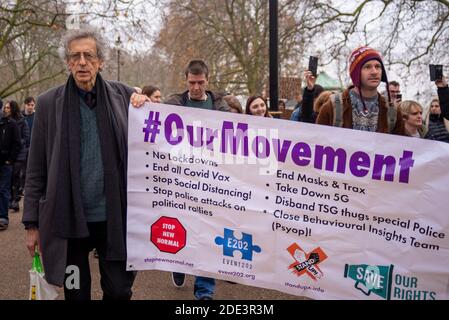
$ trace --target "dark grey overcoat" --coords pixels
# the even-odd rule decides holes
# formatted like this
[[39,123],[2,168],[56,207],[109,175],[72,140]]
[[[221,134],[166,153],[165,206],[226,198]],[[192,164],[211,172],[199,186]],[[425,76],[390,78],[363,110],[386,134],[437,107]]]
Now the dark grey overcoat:
[[[55,236],[52,232],[52,222],[54,215],[55,201],[58,196],[57,184],[60,155],[61,130],[63,105],[65,86],[61,86],[50,90],[38,97],[37,102],[27,169],[25,192],[23,222],[37,222],[39,226],[39,232],[42,257],[46,280],[51,284],[63,287],[67,255],[67,240]],[[111,104],[117,120],[120,131],[127,137],[127,130],[128,108],[130,97],[134,90],[118,82],[105,81],[108,92],[112,93],[110,97]],[[125,145],[119,152],[127,152]],[[114,226],[118,228],[124,228],[127,226]]]

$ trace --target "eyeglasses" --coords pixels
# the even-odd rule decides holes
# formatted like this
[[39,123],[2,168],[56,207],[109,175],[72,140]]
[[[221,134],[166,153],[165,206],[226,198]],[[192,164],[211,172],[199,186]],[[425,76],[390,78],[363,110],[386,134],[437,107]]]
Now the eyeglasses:
[[85,60],[91,62],[98,58],[98,56],[92,53],[88,52],[77,52],[69,54],[69,60],[74,62],[78,62],[80,61],[82,56],[83,56]]

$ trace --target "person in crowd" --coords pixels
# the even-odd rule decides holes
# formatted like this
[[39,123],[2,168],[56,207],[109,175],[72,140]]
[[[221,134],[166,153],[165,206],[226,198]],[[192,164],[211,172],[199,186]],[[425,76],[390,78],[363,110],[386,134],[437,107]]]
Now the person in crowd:
[[383,93],[383,94],[386,99],[388,99],[388,93],[389,92],[391,100],[393,104],[393,106],[397,108],[402,101],[402,95],[400,87],[400,83],[397,81],[393,80],[388,82],[388,91],[387,93],[386,89]]
[[284,113],[286,110],[286,105],[284,100],[279,100],[278,105],[278,111]]
[[304,89],[300,119],[300,121],[310,123],[315,123],[318,114],[314,111],[314,102],[318,97],[325,89],[321,86],[316,84],[316,78],[310,71],[306,70],[304,73],[304,77],[307,85]]
[[[209,81],[209,69],[205,62],[201,60],[192,60],[189,63],[185,71],[185,77],[187,88],[188,90],[178,94],[172,94],[166,102],[164,103],[172,105],[185,106],[193,108],[231,112],[231,109],[220,94],[207,90],[207,88]],[[199,277],[195,277],[194,292],[195,298],[199,300],[212,300],[215,292],[215,279],[206,277]],[[185,282],[185,274],[173,272],[172,275],[173,284],[177,287],[182,287]]]
[[[28,125],[30,134],[30,141],[31,139],[31,135],[33,126],[35,111],[35,98],[30,96],[24,99],[24,106],[22,116],[23,114],[24,119]],[[22,196],[24,195],[24,191],[26,176],[26,165],[28,160],[29,144],[26,150],[26,155],[25,164],[22,168],[20,175],[20,182],[19,195]]]
[[266,100],[261,96],[252,96],[248,98],[246,105],[245,113],[249,115],[273,118],[270,114],[268,109]]
[[443,77],[443,79],[441,80],[437,80],[435,83],[437,87],[438,91],[438,94],[440,105],[442,116],[447,120],[449,120],[449,92],[448,81],[447,77]]
[[229,107],[221,94],[207,90],[207,88],[209,81],[208,66],[201,60],[191,60],[185,72],[185,77],[188,89],[182,93],[174,94],[169,97],[164,103],[172,105],[185,106],[195,108],[231,112],[230,107]]
[[[173,105],[185,106],[193,108],[231,112],[231,109],[220,94],[207,90],[209,79],[209,69],[203,60],[192,60],[189,63],[185,71],[185,77],[188,90],[182,93],[172,95],[165,103]],[[195,298],[199,300],[212,300],[215,292],[215,279],[206,277],[195,277],[194,292]],[[173,272],[172,275],[173,284],[177,287],[182,287],[185,282],[185,274]]]
[[24,109],[22,114],[24,118],[27,123],[31,134],[32,130],[35,112],[35,101],[34,97],[30,97],[32,96],[28,97],[24,100]]
[[[209,82],[209,69],[205,62],[201,60],[191,60],[185,71],[185,77],[187,90],[181,93],[171,95],[164,103],[172,105],[183,106],[200,109],[220,111],[231,112],[231,109],[226,102],[222,95],[212,91],[207,90]],[[215,279],[212,278],[195,276],[194,293],[195,298],[199,300],[212,300],[215,292]],[[173,284],[178,288],[183,287],[185,282],[185,274],[176,272],[172,272],[172,276]],[[145,100],[148,101],[149,97],[136,96],[132,98],[132,105],[137,106],[142,105]]]
[[[83,28],[69,31],[62,41],[60,53],[70,73],[66,83],[38,96],[28,163],[25,191],[23,222],[27,231],[26,243],[31,256],[39,248],[48,283],[64,288],[65,300],[91,300],[91,276],[88,257],[93,248],[97,249],[99,256],[100,281],[104,300],[126,300],[131,298],[135,272],[126,271],[126,237],[127,121],[127,112],[133,89],[123,84],[104,80],[101,75],[106,59],[107,44],[95,29]],[[72,266],[77,266],[78,286],[69,285],[68,277],[73,276]]]
[[289,120],[291,115],[292,114],[288,115],[287,112],[288,114],[287,110],[286,101],[285,99],[280,99],[278,102],[278,112],[277,112],[279,120],[280,119],[284,119]]
[[154,103],[161,103],[162,99],[161,90],[157,87],[150,85],[148,86],[144,86],[142,90],[142,94],[147,96],[153,104]]
[[300,119],[302,111],[302,95],[301,93],[297,93],[295,96],[295,99],[297,103],[294,110],[291,115],[290,118],[291,121],[300,121]]
[[419,138],[431,138],[427,136],[427,131],[423,123],[423,108],[418,102],[414,101],[402,101],[399,105],[404,121],[405,132],[407,136]]
[[[22,148],[22,145],[19,128],[16,122],[10,117],[4,114],[0,119],[0,231],[3,231],[7,229],[9,225],[9,220],[8,209],[11,196],[11,183],[12,179],[13,165]],[[5,105],[4,109],[10,108]],[[7,114],[11,112],[8,109],[7,112]]]
[[388,83],[387,75],[384,66],[380,53],[373,49],[365,46],[355,49],[351,54],[349,62],[350,67],[349,71],[353,85],[342,93],[333,95],[322,107],[316,121],[317,124],[329,125],[371,132],[392,133],[394,134],[405,135],[404,123],[401,112],[398,108],[391,107],[382,95],[378,93],[378,88],[381,82]]
[[231,95],[225,95],[223,98],[226,102],[230,108],[230,111],[234,113],[236,113],[243,114],[243,110],[242,106],[240,102],[235,96]]
[[332,91],[324,91],[314,100],[313,109],[313,113],[316,117],[318,115],[322,107],[330,98],[333,94],[336,94]]
[[5,116],[15,121],[19,129],[21,139],[22,147],[17,157],[13,164],[13,169],[11,187],[11,195],[10,204],[9,208],[15,212],[19,212],[19,205],[20,197],[19,192],[21,184],[21,172],[26,169],[26,164],[27,154],[29,146],[30,140],[30,133],[27,122],[24,119],[20,111],[20,107],[16,101],[11,100],[5,104],[4,111],[4,116]]
[[438,98],[434,98],[431,102],[426,118],[425,122],[425,126],[428,131],[428,134],[436,140],[443,142],[449,142],[449,121],[442,116],[441,112],[440,103]]

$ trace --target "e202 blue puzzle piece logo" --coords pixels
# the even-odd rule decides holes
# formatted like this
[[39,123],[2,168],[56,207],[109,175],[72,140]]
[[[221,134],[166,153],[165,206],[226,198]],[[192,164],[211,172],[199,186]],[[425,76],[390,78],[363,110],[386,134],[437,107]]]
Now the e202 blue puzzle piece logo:
[[253,251],[260,253],[262,249],[258,246],[252,244],[252,235],[246,233],[242,233],[242,239],[235,238],[234,234],[234,230],[226,229],[225,227],[224,232],[224,238],[217,236],[215,239],[215,243],[218,245],[223,245],[223,255],[226,256],[233,257],[234,251],[240,251],[242,255],[242,259],[252,261]]

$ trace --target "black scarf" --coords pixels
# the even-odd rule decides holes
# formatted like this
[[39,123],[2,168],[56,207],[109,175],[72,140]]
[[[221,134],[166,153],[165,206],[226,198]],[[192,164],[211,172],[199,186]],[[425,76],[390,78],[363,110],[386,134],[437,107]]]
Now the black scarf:
[[442,118],[441,114],[430,114],[429,117],[430,121],[438,123],[442,122],[443,123],[444,123],[443,116]]
[[[60,160],[58,174],[58,194],[55,206],[55,217],[53,229],[56,235],[63,238],[84,238],[89,236],[86,217],[84,213],[81,195],[80,166],[80,147],[81,143],[80,114],[80,97],[73,77],[71,74],[65,87],[61,129]],[[104,172],[104,182],[106,199],[108,256],[113,259],[123,259],[125,256],[126,190],[124,171],[126,155],[120,154],[118,144],[123,142],[123,134],[119,130],[110,98],[112,92],[98,73],[96,83],[96,102],[97,122]],[[123,105],[127,100],[123,99]]]

